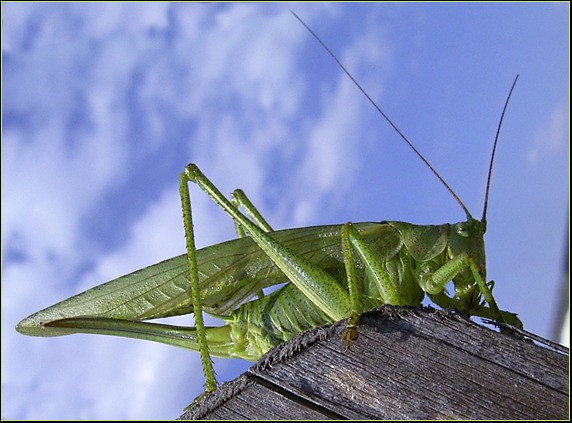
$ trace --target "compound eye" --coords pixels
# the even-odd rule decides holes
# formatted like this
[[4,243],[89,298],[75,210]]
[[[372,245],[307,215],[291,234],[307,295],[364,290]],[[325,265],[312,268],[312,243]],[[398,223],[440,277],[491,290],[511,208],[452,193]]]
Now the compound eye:
[[462,223],[457,223],[455,226],[455,233],[460,236],[465,238],[469,237],[469,228],[466,222]]

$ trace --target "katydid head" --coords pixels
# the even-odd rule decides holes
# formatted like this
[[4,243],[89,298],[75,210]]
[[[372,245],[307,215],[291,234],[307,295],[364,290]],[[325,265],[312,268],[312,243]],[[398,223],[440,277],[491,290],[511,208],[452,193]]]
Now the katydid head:
[[448,243],[448,253],[450,257],[454,257],[464,252],[470,252],[472,256],[476,259],[482,269],[486,269],[486,260],[484,244],[484,234],[486,230],[486,223],[470,217],[467,221],[461,222],[451,225]]

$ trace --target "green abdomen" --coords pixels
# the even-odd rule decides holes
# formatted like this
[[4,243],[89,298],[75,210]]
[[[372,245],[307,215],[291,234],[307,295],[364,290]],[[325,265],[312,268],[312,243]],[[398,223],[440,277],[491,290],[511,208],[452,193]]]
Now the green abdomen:
[[232,355],[249,360],[255,361],[271,348],[283,342],[308,329],[333,323],[331,319],[303,295],[299,291],[293,284],[289,283],[280,289],[258,300],[252,301],[244,304],[229,317],[228,324],[232,327],[231,332],[234,350]]

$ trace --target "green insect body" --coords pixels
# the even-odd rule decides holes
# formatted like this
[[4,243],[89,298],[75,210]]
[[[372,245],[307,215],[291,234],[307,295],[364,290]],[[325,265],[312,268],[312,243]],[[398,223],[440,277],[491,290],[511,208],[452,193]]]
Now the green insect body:
[[[286,281],[286,276],[251,238],[246,237],[201,249],[196,251],[203,311],[224,320],[227,325],[220,328],[207,328],[207,341],[211,354],[218,357],[236,357],[255,361],[272,347],[307,329],[335,322],[299,291],[294,284],[289,284],[261,298],[251,299],[262,289]],[[161,324],[152,324],[140,321],[191,313],[193,309],[188,291],[189,285],[187,255],[181,255],[98,286],[30,316],[19,323],[17,329],[23,334],[37,336],[55,336],[76,333],[103,333],[149,339],[194,350],[199,348],[194,329]],[[470,273],[464,269],[457,274],[454,280],[457,295],[451,298],[428,282],[432,274],[460,253],[471,251],[484,268],[484,248],[481,235],[469,236],[466,223],[422,226],[401,222],[363,223],[354,225],[379,262],[383,264],[391,283],[399,293],[399,301],[390,304],[362,262],[355,256],[357,279],[360,283],[363,310],[370,310],[382,304],[419,305],[426,291],[440,307],[462,309],[469,315],[493,318],[495,313],[482,302],[482,296]],[[320,267],[347,290],[347,280],[341,243],[342,225],[329,225],[271,232],[274,239]],[[515,323],[515,315],[503,311],[503,319]],[[126,325],[116,326],[117,321],[126,321]],[[231,264],[220,266],[225,260]]]
[[[452,190],[379,108],[382,115],[442,182],[466,212],[467,220],[456,224],[418,225],[402,222],[361,223],[310,227],[273,231],[242,192],[237,189],[229,201],[194,165],[188,165],[182,173],[179,181],[188,253],[148,267],[88,290],[32,315],[20,322],[15,328],[21,333],[34,336],[56,336],[77,333],[105,334],[156,341],[200,352],[206,379],[206,393],[216,388],[216,382],[210,356],[241,358],[256,361],[269,349],[305,330],[348,318],[348,327],[343,336],[347,344],[356,339],[359,314],[384,304],[403,306],[418,306],[426,294],[441,308],[453,308],[467,316],[473,315],[521,327],[515,314],[499,310],[492,293],[493,282],[486,282],[486,263],[483,237],[486,229],[486,199],[482,220],[475,220]],[[234,220],[240,238],[201,249],[195,250],[190,197],[188,183],[194,182]],[[148,320],[191,313],[195,315],[195,328],[146,322]],[[225,324],[219,327],[204,327],[202,312],[222,319]],[[284,283],[283,287],[264,295],[263,290]],[[487,198],[494,153],[493,149],[487,186]],[[452,280],[455,293],[449,294],[446,287]]]

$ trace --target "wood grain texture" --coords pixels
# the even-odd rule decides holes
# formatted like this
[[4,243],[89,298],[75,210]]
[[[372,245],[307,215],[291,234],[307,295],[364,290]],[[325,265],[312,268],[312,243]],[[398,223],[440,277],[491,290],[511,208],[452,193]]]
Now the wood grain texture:
[[223,384],[211,395],[205,398],[183,415],[182,419],[464,419],[567,419],[569,415],[569,360],[567,348],[550,349],[527,340],[499,333],[453,314],[428,308],[402,308],[385,306],[361,316],[358,339],[347,349],[340,336],[345,327],[345,320],[327,327],[310,330],[271,350],[249,370],[234,381]]

